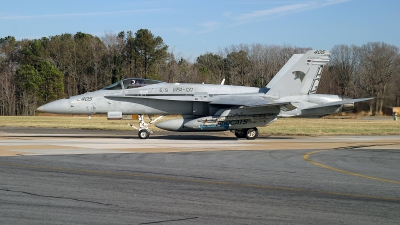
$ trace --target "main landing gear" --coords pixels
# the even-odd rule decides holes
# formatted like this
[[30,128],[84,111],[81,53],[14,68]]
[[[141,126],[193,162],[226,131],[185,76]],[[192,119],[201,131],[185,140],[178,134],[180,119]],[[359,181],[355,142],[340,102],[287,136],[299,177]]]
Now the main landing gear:
[[164,117],[165,115],[160,116],[154,119],[152,119],[151,115],[148,115],[150,120],[149,124],[144,121],[144,116],[145,115],[141,114],[139,116],[138,114],[139,124],[139,128],[136,127],[129,123],[127,124],[130,126],[135,129],[139,131],[138,133],[138,137],[141,139],[147,139],[153,131],[151,131],[148,127]]
[[257,128],[250,128],[248,129],[243,129],[235,130],[235,136],[238,138],[245,138],[249,140],[253,140],[257,138],[259,133]]

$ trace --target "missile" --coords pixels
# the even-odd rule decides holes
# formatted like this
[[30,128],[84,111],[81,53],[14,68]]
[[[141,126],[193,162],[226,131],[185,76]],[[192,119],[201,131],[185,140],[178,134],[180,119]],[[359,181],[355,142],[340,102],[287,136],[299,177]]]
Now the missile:
[[229,123],[228,123],[223,120],[224,121],[219,121],[219,118],[217,117],[207,116],[209,117],[203,117],[195,119],[193,119],[185,123],[184,122],[184,127],[190,128],[198,130],[207,131],[219,131],[228,130],[229,128]]

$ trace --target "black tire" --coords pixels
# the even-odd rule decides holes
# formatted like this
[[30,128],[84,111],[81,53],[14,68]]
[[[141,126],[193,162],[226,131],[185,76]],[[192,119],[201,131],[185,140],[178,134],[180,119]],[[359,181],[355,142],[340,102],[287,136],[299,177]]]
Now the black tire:
[[245,138],[246,137],[245,132],[245,131],[241,129],[239,130],[235,130],[235,136],[238,138]]
[[141,139],[147,139],[150,135],[149,131],[145,130],[140,130],[138,133],[138,137]]
[[257,138],[259,133],[257,128],[249,128],[251,129],[247,129],[245,132],[245,135],[246,139],[251,140],[253,140]]

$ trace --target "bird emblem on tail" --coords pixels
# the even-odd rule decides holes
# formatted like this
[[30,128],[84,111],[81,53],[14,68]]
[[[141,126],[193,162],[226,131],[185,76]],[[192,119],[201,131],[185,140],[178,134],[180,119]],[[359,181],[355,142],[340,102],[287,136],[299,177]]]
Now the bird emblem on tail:
[[302,82],[306,74],[304,72],[300,71],[293,71],[292,73],[294,76],[294,80],[298,79],[302,80],[300,81]]

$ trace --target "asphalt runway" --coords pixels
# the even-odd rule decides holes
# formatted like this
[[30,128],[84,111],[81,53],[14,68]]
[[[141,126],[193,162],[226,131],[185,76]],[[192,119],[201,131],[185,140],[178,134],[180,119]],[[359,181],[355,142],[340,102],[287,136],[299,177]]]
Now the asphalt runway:
[[302,137],[262,137],[254,141],[238,140],[231,134],[185,134],[169,133],[153,134],[150,139],[142,140],[127,132],[49,129],[10,128],[0,127],[0,179],[0,224],[400,224],[400,136]]

